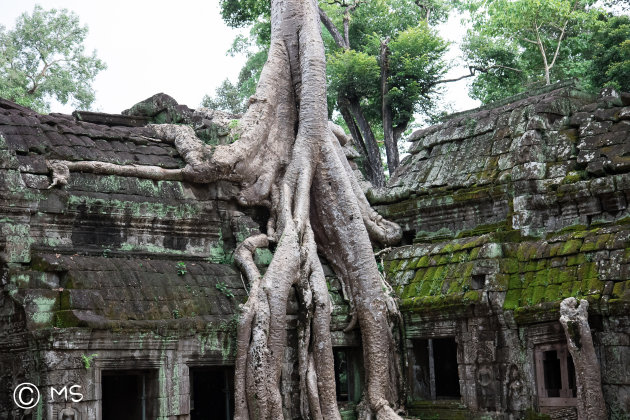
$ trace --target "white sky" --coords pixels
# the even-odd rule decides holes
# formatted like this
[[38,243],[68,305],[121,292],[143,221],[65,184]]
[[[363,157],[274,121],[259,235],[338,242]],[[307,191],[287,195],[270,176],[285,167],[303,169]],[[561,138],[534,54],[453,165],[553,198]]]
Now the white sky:
[[[110,0],[106,1],[86,0],[0,0],[0,24],[12,29],[17,17],[24,12],[31,13],[36,3],[46,9],[65,8],[75,12],[79,16],[81,24],[87,24],[89,31],[85,44],[87,51],[97,50],[98,57],[106,63],[108,68],[97,76],[93,85],[96,92],[95,110],[110,113],[118,113],[158,92],[163,92],[172,96],[181,104],[197,108],[205,94],[214,94],[215,88],[226,78],[236,81],[239,72],[245,61],[244,56],[229,57],[226,53],[238,31],[227,27],[220,17],[218,0]],[[466,81],[449,84],[446,99],[453,104],[454,111],[468,109],[478,104],[467,97],[467,90]],[[444,37],[455,41],[462,37],[458,19],[452,18],[442,31]],[[52,104],[51,111],[69,113],[74,110],[72,106]],[[451,72],[450,78],[467,73],[466,67],[459,67]]]

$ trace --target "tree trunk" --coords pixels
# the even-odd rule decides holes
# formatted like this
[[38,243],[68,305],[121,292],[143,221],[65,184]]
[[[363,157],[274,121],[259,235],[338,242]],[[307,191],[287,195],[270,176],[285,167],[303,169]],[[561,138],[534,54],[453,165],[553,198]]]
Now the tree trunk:
[[380,162],[376,169],[373,167],[373,163],[369,159],[367,148],[360,131],[352,115],[348,109],[344,104],[344,101],[340,98],[338,101],[340,112],[349,130],[351,135],[358,147],[358,152],[360,153],[363,160],[363,165],[366,179],[374,185],[378,185],[380,166],[381,168]]
[[[237,200],[242,206],[266,206],[271,211],[266,231],[254,234],[238,245],[234,259],[250,285],[249,299],[242,307],[237,335],[237,353],[235,363],[235,419],[282,419],[284,397],[280,391],[286,342],[287,302],[291,289],[295,287],[301,309],[298,324],[298,367],[301,417],[305,419],[340,419],[336,398],[330,325],[331,305],[318,250],[328,259],[340,280],[350,292],[350,303],[360,328],[365,358],[366,382],[363,404],[365,416],[381,420],[400,419],[394,410],[399,404],[399,364],[392,329],[399,315],[376,266],[371,241],[389,244],[400,241],[401,231],[397,225],[382,219],[368,204],[340,147],[348,140],[341,128],[327,122],[325,58],[317,6],[315,0],[271,0],[272,37],[269,53],[256,92],[233,134],[239,139],[232,144],[209,147],[197,138],[191,127],[184,125],[152,125],[157,141],[172,142],[186,163],[184,169],[167,171],[158,167],[80,162],[49,161],[48,165],[53,174],[53,185],[64,186],[72,170],[204,183],[224,180],[238,183],[241,187]],[[275,256],[262,276],[252,257],[257,248],[266,247],[271,243],[276,243]],[[365,149],[374,157],[376,143],[373,136]],[[365,119],[356,119],[361,130],[365,129]],[[204,108],[194,111],[204,115]]]
[[607,418],[605,402],[602,390],[600,366],[597,359],[590,328],[588,324],[588,301],[582,299],[579,303],[576,299],[572,297],[563,300],[560,307],[560,321],[564,329],[567,340],[567,345],[574,362],[576,376],[578,420],[594,420]]
[[397,140],[394,135],[391,107],[388,95],[389,90],[387,82],[389,71],[389,51],[388,44],[390,40],[388,36],[381,44],[380,56],[381,72],[382,116],[384,135],[384,140],[386,151],[388,166],[388,170],[391,177],[399,164],[399,156],[397,144]]
[[376,139],[370,126],[361,109],[358,99],[346,99],[343,104],[350,112],[357,124],[365,142],[368,160],[375,178],[372,182],[375,186],[380,187],[385,185],[385,178],[380,156],[380,151]]

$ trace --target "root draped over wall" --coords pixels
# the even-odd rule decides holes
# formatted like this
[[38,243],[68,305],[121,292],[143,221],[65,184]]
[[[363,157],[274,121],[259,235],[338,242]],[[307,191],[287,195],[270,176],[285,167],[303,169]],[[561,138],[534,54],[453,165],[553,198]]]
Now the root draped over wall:
[[[400,241],[401,230],[396,224],[386,221],[371,208],[356,180],[341,148],[348,140],[342,129],[327,121],[325,60],[317,6],[315,0],[272,0],[272,37],[269,57],[261,75],[258,87],[236,129],[234,144],[212,147],[205,145],[187,125],[152,125],[156,139],[174,143],[187,165],[179,170],[149,166],[119,165],[93,161],[75,162],[50,160],[49,167],[53,174],[53,186],[63,186],[74,171],[204,183],[226,180],[239,183],[241,188],[237,201],[244,206],[263,206],[269,208],[270,216],[266,231],[254,234],[237,247],[234,260],[250,284],[249,300],[243,305],[238,330],[235,381],[235,419],[283,419],[283,398],[280,389],[286,333],[287,299],[292,288],[296,288],[302,315],[298,327],[298,349],[301,412],[304,419],[341,419],[336,400],[332,346],[330,331],[331,303],[318,253],[326,258],[349,293],[353,315],[350,328],[357,322],[361,330],[366,374],[366,385],[360,412],[362,418],[400,419],[395,410],[400,404],[400,371],[392,326],[400,316],[378,270],[372,249],[372,241],[387,245]],[[265,274],[261,275],[253,260],[255,249],[276,245],[273,258]]]

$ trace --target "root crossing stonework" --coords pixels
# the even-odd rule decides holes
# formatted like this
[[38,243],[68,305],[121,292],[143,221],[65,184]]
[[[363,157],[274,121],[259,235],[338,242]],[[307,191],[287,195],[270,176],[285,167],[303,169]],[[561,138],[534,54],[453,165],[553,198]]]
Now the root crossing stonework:
[[[181,170],[147,166],[121,165],[91,161],[87,162],[49,161],[54,186],[66,184],[72,171],[143,177],[156,180],[182,180],[197,183],[211,183],[222,180],[239,182],[242,188],[237,199],[242,206],[266,206],[271,214],[265,231],[255,234],[240,244],[235,253],[235,261],[249,283],[249,298],[242,308],[238,326],[235,371],[235,419],[283,419],[283,396],[280,390],[283,356],[287,340],[286,325],[287,302],[292,288],[296,289],[301,311],[298,325],[299,347],[297,351],[299,363],[301,413],[304,419],[340,419],[336,398],[333,356],[330,329],[331,302],[318,253],[326,258],[349,293],[354,311],[352,325],[358,324],[362,337],[366,378],[362,416],[381,420],[398,419],[395,409],[400,407],[400,369],[393,329],[398,317],[396,305],[377,268],[371,240],[384,245],[394,244],[401,239],[401,230],[396,224],[386,221],[371,208],[358,184],[341,148],[348,140],[342,129],[327,120],[325,59],[317,3],[313,0],[272,0],[272,38],[268,61],[263,70],[257,90],[233,135],[237,139],[233,144],[212,148],[204,144],[190,127],[181,125],[153,125],[154,137],[174,144],[187,165]],[[265,274],[261,275],[253,260],[254,251],[275,245],[274,256]]]

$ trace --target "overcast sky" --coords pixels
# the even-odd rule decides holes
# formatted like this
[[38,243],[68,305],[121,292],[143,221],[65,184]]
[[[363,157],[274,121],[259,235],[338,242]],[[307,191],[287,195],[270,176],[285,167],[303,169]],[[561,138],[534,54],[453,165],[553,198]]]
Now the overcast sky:
[[[88,51],[97,50],[98,57],[106,63],[108,68],[97,76],[93,86],[96,92],[95,110],[110,113],[117,113],[158,92],[163,92],[172,96],[181,104],[198,107],[205,93],[213,94],[216,87],[226,78],[236,81],[239,72],[245,61],[244,56],[230,57],[226,53],[238,31],[227,27],[221,19],[217,0],[110,0],[106,1],[66,0],[0,0],[0,23],[8,28],[14,27],[16,18],[26,10],[31,14],[36,3],[46,9],[65,8],[74,12],[79,16],[81,24],[88,24],[89,32],[85,43]],[[476,103],[468,98],[466,82],[450,83],[447,97],[457,111],[474,107]],[[452,19],[442,34],[450,40],[457,40],[461,35],[458,19]],[[73,111],[73,107],[52,104],[51,111],[69,113]],[[465,73],[465,68],[454,69],[452,74],[458,76]]]

